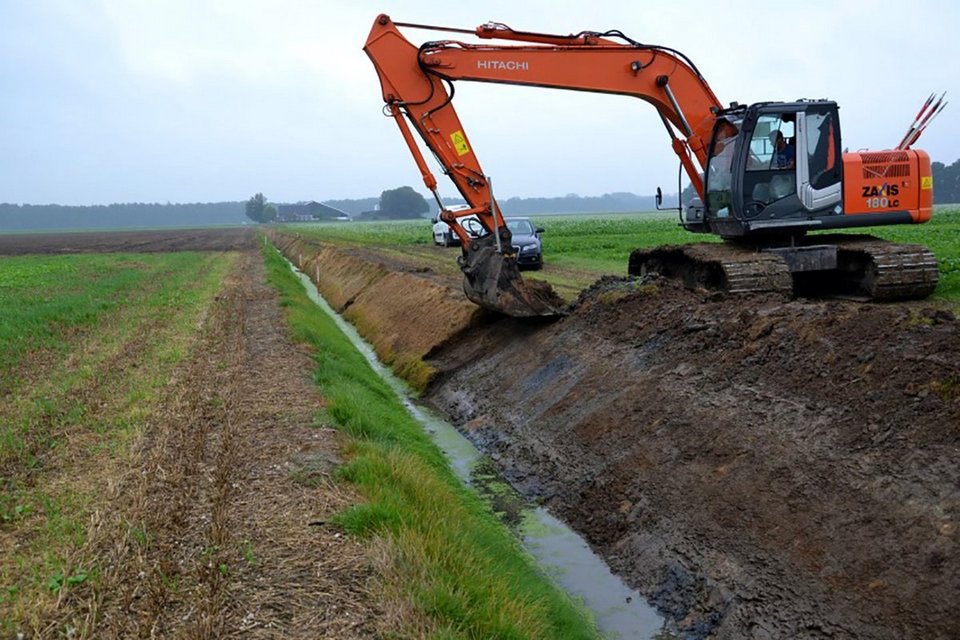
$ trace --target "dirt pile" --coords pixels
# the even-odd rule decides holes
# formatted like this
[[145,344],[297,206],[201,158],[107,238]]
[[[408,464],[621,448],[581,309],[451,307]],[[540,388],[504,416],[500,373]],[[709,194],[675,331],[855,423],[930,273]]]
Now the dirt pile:
[[610,279],[584,294],[572,316],[546,326],[507,320],[467,334],[429,361],[441,373],[429,394],[526,494],[539,497],[587,537],[617,571],[672,617],[689,637],[752,638],[797,637],[946,638],[960,635],[960,563],[956,530],[960,507],[960,325],[950,312],[929,304],[884,305],[763,298],[729,298],[688,291],[664,280],[647,283]]

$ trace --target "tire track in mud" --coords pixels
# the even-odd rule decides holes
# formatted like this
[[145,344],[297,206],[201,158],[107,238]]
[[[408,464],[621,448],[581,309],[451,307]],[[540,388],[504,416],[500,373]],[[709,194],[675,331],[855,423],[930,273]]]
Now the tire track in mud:
[[379,615],[367,587],[372,574],[366,550],[331,527],[314,524],[358,499],[334,481],[331,474],[339,462],[339,445],[335,431],[310,425],[323,402],[309,379],[313,360],[288,341],[275,293],[264,283],[260,254],[246,251],[228,278],[189,358],[172,382],[163,409],[140,443],[128,472],[110,488],[115,509],[101,514],[90,542],[105,569],[97,593],[84,603],[91,621],[89,637],[254,638],[370,637]]

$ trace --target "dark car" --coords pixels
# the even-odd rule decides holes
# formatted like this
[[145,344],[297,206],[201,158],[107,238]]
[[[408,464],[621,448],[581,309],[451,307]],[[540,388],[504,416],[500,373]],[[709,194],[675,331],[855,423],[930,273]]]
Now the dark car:
[[542,268],[543,263],[542,254],[542,246],[540,235],[545,229],[536,227],[530,218],[522,217],[505,218],[506,223],[512,234],[512,243],[517,253],[517,266],[538,269]]

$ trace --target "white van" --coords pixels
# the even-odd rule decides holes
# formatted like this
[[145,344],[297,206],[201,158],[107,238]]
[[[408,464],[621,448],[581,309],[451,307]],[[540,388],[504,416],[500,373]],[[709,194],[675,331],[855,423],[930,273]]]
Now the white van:
[[[435,244],[446,247],[449,246],[458,246],[461,244],[460,240],[451,230],[448,224],[435,217],[433,221],[432,233]],[[460,224],[469,234],[475,237],[482,235],[483,229],[482,225],[476,215],[471,215],[460,218]],[[450,211],[461,211],[472,208],[467,204],[459,204],[457,205],[450,205],[446,209]]]

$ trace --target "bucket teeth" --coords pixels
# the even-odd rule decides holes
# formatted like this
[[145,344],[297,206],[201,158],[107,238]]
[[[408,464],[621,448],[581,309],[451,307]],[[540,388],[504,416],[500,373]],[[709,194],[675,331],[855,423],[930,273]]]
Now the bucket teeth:
[[525,282],[521,275],[515,257],[498,252],[495,243],[495,238],[489,236],[471,241],[460,260],[460,266],[464,274],[463,287],[468,298],[483,308],[514,317],[555,316],[565,314],[565,303],[546,282],[538,281]]

